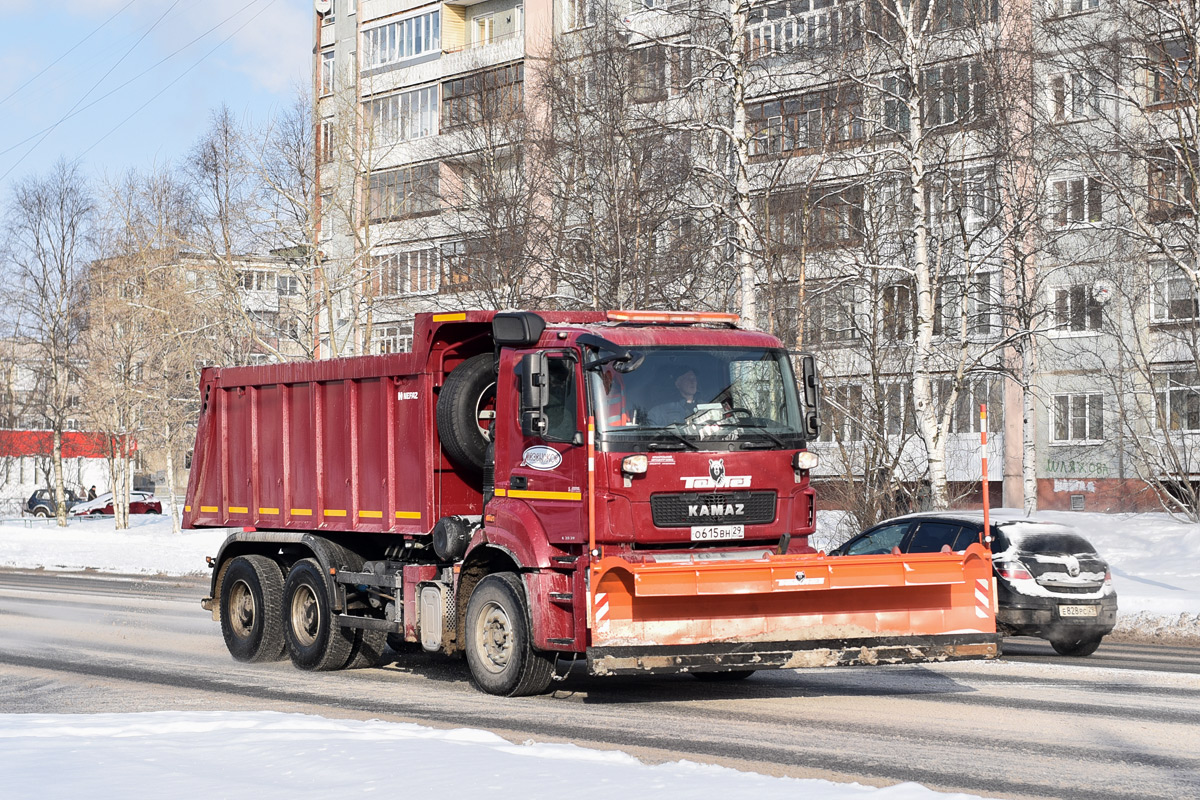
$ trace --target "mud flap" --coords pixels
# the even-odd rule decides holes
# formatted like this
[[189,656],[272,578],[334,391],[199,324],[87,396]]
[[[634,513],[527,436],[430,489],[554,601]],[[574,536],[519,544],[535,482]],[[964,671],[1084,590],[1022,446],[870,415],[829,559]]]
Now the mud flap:
[[591,567],[589,670],[596,674],[786,668],[997,657],[999,650],[995,624],[990,554],[978,544],[961,553],[832,557],[817,555],[767,555],[751,560],[698,560],[634,563],[618,558],[605,558]]

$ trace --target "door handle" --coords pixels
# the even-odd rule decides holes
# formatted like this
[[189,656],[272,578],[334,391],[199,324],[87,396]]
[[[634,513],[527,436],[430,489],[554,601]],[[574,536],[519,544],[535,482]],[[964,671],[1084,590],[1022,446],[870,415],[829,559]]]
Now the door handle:
[[523,490],[527,488],[527,476],[512,476],[510,479],[510,488],[512,489]]

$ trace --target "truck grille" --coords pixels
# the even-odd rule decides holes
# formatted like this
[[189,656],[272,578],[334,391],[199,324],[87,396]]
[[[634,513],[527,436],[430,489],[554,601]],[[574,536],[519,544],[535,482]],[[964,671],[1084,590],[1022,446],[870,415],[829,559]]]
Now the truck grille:
[[677,494],[658,494],[650,496],[654,526],[667,528],[714,524],[764,524],[774,521],[776,510],[776,493],[770,491],[750,492],[687,493]]

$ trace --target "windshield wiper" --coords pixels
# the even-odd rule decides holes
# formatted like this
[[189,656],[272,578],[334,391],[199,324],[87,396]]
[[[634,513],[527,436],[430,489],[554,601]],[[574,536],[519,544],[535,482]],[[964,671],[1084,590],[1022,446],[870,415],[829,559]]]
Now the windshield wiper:
[[[755,423],[741,423],[740,427],[753,429],[760,432],[780,448],[786,448],[787,446],[783,440],[769,431],[764,425]],[[747,450],[747,445],[752,443],[743,443],[742,448]]]
[[[666,427],[645,427],[641,431],[650,431],[674,438],[679,443],[693,450],[699,450],[698,446],[678,432],[671,430]],[[648,449],[682,449],[671,446],[677,443],[655,442],[650,442],[647,446]]]

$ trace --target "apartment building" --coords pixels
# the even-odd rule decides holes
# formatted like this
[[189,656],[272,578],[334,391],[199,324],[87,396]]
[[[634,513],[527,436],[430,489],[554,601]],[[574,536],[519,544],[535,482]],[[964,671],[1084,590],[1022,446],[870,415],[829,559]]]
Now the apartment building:
[[[345,300],[322,336],[356,328],[353,353],[407,350],[413,313],[484,302],[468,291],[474,271],[498,268],[484,252],[495,235],[462,210],[484,191],[482,161],[520,173],[526,124],[549,113],[537,100],[553,43],[591,30],[603,16],[615,18],[631,53],[628,102],[665,121],[650,168],[679,165],[678,146],[711,171],[736,147],[706,134],[720,126],[694,116],[697,106],[737,108],[746,130],[745,159],[753,205],[758,325],[820,355],[826,375],[821,450],[827,478],[892,483],[916,501],[927,462],[914,422],[913,371],[921,319],[915,264],[931,265],[925,325],[932,325],[932,394],[946,440],[946,474],[958,496],[969,497],[980,480],[980,405],[987,404],[992,501],[1017,506],[1034,479],[1040,507],[1085,510],[1155,508],[1166,490],[1195,506],[1200,468],[1192,438],[1200,433],[1200,304],[1197,300],[1195,138],[1186,110],[1195,106],[1195,25],[1146,26],[1131,0],[1067,0],[1046,4],[965,0],[930,4],[919,54],[896,46],[909,4],[866,0],[781,0],[751,4],[723,20],[740,44],[716,90],[700,42],[722,18],[693,3],[488,0],[476,3],[423,3],[418,0],[319,1],[313,29],[323,283]],[[691,184],[654,224],[652,256],[670,259],[695,238],[704,193]],[[571,76],[586,95],[600,75]],[[485,301],[520,304],[515,291]],[[742,68],[735,91],[726,76]],[[732,291],[716,302],[737,306]],[[684,288],[678,302],[699,302]]]

